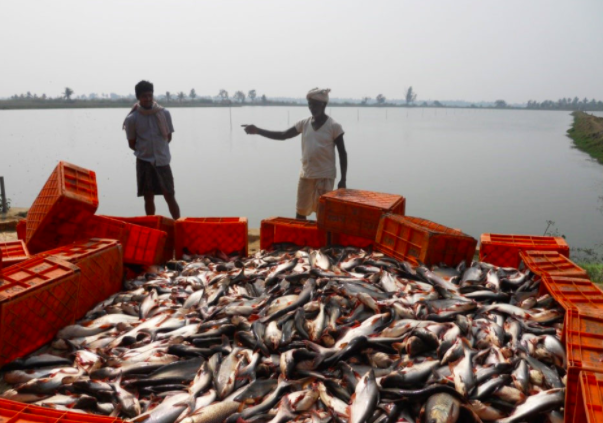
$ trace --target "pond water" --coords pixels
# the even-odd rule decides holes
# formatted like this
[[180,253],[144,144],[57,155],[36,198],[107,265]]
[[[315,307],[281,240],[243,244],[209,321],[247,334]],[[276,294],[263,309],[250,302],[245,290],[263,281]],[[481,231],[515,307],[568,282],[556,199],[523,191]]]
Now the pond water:
[[[575,148],[565,134],[573,121],[569,112],[555,111],[395,108],[354,108],[332,107],[326,112],[343,125],[349,160],[348,187],[404,195],[407,199],[407,213],[460,229],[477,238],[484,232],[543,235],[549,221],[555,222],[548,230],[565,235],[571,247],[591,248],[603,244],[603,167]],[[273,216],[294,216],[296,192],[301,157],[300,138],[280,142],[245,134],[240,125],[252,123],[266,129],[283,130],[309,115],[306,107],[239,107],[235,108],[171,108],[175,131],[171,149],[177,197],[183,216],[199,217],[220,216],[247,216],[250,227],[259,227],[261,219]],[[128,109],[68,109],[64,110],[18,110],[0,111],[0,176],[4,176],[8,197],[16,207],[29,207],[59,160],[64,160],[96,171],[100,204],[98,213],[127,216],[144,215],[143,200],[136,197],[135,162],[121,126]],[[157,197],[157,214],[169,215],[164,199]]]

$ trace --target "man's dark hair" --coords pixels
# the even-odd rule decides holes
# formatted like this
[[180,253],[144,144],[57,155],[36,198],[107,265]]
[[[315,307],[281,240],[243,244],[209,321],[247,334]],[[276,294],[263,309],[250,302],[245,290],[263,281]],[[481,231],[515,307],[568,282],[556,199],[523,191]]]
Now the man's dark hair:
[[152,92],[154,91],[154,87],[152,83],[148,81],[142,80],[135,86],[135,93],[137,98],[144,92]]

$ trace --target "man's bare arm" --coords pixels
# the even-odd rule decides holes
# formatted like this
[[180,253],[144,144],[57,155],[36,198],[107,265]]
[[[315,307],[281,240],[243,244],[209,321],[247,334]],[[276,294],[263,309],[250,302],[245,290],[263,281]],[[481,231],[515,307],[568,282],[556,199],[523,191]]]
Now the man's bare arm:
[[129,148],[132,150],[135,150],[135,147],[136,139],[128,139]]
[[347,188],[347,183],[346,178],[347,180],[347,154],[344,143],[343,134],[334,140],[337,149],[340,162],[341,178],[337,188]]
[[270,131],[259,128],[254,125],[241,125],[245,128],[245,132],[252,135],[257,134],[273,140],[284,140],[288,139],[293,138],[299,134],[299,133],[295,127],[292,127],[285,131]]

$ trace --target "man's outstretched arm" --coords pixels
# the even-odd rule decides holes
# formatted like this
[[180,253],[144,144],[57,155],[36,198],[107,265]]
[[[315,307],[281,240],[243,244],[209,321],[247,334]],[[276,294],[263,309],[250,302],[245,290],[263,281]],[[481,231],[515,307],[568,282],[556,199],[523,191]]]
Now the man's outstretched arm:
[[299,133],[295,127],[292,127],[285,131],[270,131],[259,128],[254,125],[241,125],[246,129],[244,129],[247,134],[257,134],[273,140],[284,140],[292,138],[298,135]]
[[337,148],[340,164],[341,174],[341,178],[338,184],[338,188],[347,188],[346,184],[347,174],[347,154],[344,143],[343,134],[338,137],[334,141]]

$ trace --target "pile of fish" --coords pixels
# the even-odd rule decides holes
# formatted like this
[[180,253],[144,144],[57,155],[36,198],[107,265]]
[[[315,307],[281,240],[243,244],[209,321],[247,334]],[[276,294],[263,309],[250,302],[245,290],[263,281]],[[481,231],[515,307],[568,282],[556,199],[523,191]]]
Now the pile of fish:
[[295,249],[283,247],[274,252],[260,252],[251,257],[195,257],[167,263],[125,283],[126,290],[96,305],[82,322],[63,328],[49,347],[27,358],[17,360],[1,369],[8,388],[1,397],[59,409],[114,416],[138,422],[185,423],[301,422],[324,423],[330,422],[373,423],[396,422],[562,422],[565,391],[566,355],[559,338],[564,312],[549,295],[539,295],[539,282],[528,272],[476,262],[469,267],[429,269],[354,248]]

